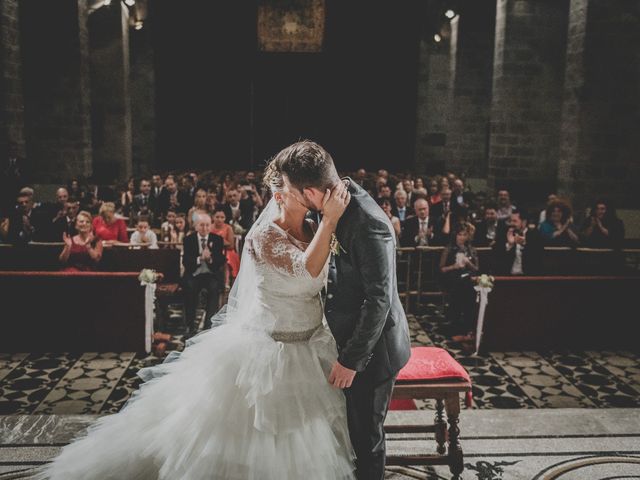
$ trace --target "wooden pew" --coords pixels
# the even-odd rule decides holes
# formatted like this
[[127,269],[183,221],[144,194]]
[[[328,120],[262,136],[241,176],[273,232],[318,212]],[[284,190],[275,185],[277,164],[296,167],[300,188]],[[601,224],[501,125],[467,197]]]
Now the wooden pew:
[[592,276],[547,276],[543,277],[496,277],[493,291],[489,294],[484,323],[481,350],[487,351],[536,350],[559,349],[586,349],[629,348],[637,350],[639,342],[633,333],[638,315],[638,293],[640,289],[640,277]]
[[133,351],[142,353],[145,349],[145,290],[138,280],[138,272],[88,272],[74,273],[52,272],[17,272],[5,271],[0,273],[0,290],[2,294],[2,323],[0,339],[0,352],[85,352],[89,351],[106,352]]

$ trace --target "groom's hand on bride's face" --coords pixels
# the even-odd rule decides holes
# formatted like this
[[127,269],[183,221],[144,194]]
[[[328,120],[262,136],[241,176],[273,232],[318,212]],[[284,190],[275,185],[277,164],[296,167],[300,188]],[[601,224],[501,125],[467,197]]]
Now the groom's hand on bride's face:
[[329,383],[333,386],[342,389],[349,388],[351,385],[357,372],[354,370],[349,369],[343,366],[338,362],[336,361],[333,366],[330,374],[328,378]]

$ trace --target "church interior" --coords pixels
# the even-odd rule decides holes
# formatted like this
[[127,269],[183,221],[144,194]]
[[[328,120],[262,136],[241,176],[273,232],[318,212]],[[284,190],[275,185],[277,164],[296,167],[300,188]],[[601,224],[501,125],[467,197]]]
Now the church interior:
[[[242,262],[246,235],[272,195],[261,180],[267,162],[286,146],[308,138],[330,152],[340,174],[370,193],[388,218],[395,232],[397,289],[410,329],[412,358],[398,376],[386,422],[387,479],[558,480],[640,478],[640,350],[634,328],[640,282],[640,2],[633,0],[272,0],[209,2],[151,0],[0,0],[0,479],[26,479],[101,416],[117,414],[144,381],[136,373],[184,350],[189,338],[210,327],[209,317],[227,302]],[[205,213],[211,222],[210,233],[223,238],[225,262],[210,283],[188,281],[184,246]],[[424,373],[426,362],[439,372]]]

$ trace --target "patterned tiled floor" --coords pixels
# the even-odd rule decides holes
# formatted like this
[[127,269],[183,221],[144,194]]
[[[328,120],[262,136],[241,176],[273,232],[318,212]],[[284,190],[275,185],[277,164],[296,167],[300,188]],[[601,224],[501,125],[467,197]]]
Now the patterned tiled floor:
[[[483,409],[526,408],[603,408],[640,406],[640,354],[630,352],[499,352],[478,356],[466,353],[448,337],[449,327],[434,305],[424,316],[409,318],[413,345],[436,345],[447,349],[470,373],[473,383],[473,408]],[[162,361],[154,356],[138,357],[131,353],[85,353],[81,355],[20,353],[22,354],[0,354],[0,414],[92,414],[117,412],[141,383],[136,373],[140,368]],[[173,339],[168,349],[183,349],[179,314],[175,312],[173,316]],[[419,409],[433,408],[429,402],[416,402]]]

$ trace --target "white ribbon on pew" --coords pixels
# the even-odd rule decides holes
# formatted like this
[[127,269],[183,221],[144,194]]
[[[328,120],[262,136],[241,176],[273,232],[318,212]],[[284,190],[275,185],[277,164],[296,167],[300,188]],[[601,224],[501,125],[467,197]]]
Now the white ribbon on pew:
[[141,285],[145,286],[145,349],[146,353],[151,353],[152,346],[153,326],[155,299],[156,283],[141,281]]
[[483,329],[484,319],[486,307],[488,303],[488,294],[492,291],[491,287],[477,285],[473,287],[477,293],[477,302],[479,302],[479,308],[478,315],[476,332],[476,336],[475,355],[478,355],[480,346]]

